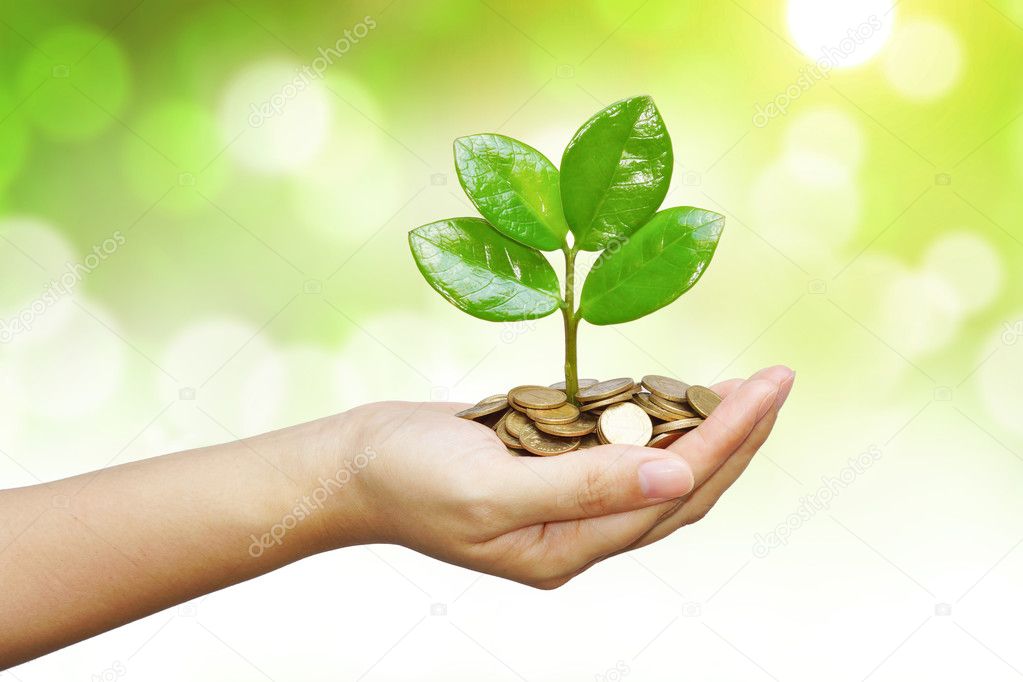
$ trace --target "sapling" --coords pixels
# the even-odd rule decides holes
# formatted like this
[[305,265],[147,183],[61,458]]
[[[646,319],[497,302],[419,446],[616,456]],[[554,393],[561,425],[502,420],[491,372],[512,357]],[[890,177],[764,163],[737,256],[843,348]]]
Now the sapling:
[[[674,162],[670,138],[660,113],[648,95],[618,101],[598,112],[578,129],[563,153],[560,170],[539,151],[520,141],[498,134],[477,134],[454,141],[455,168],[464,191],[482,216],[445,219],[415,228],[409,234],[410,247],[419,270],[434,289],[459,309],[484,320],[504,322],[538,319],[561,309],[564,324],[565,392],[572,403],[578,390],[577,338],[580,319],[596,325],[610,325],[638,319],[671,303],[697,283],[712,258],[725,222],[722,214],[694,207],[659,208],[668,190]],[[600,252],[585,280],[576,306],[576,260],[580,251]],[[563,251],[566,269],[563,286],[542,251]]]

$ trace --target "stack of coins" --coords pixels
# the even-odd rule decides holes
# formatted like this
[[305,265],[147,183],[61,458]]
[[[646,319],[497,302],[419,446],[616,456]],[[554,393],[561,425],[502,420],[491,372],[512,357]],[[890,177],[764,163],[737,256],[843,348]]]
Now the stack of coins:
[[575,404],[568,401],[564,381],[547,386],[527,385],[515,387],[506,394],[493,395],[460,412],[456,416],[482,423],[492,428],[511,453],[551,456],[605,444],[623,444],[665,448],[687,431],[698,426],[721,402],[721,397],[708,388],[657,375],[646,375],[639,384],[629,377],[603,381],[580,379]]

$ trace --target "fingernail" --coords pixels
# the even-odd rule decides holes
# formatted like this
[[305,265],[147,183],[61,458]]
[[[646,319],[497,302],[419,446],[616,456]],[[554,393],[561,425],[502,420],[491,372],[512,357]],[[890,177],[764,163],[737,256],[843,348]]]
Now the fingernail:
[[640,487],[644,496],[649,499],[666,499],[677,498],[690,492],[694,486],[694,480],[692,471],[686,463],[673,459],[661,459],[644,462],[639,468],[639,479]]
[[779,391],[775,401],[775,406],[780,409],[788,397],[794,384],[795,375],[795,371],[790,370],[790,376],[781,383]]

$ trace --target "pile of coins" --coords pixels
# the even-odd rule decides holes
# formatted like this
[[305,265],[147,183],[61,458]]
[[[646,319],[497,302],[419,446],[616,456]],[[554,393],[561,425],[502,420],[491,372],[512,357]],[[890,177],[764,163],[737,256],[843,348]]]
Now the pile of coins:
[[581,378],[576,396],[577,405],[568,401],[564,381],[547,387],[532,385],[519,386],[503,394],[491,396],[455,415],[482,423],[493,429],[512,453],[545,456],[558,455],[603,444],[622,444],[665,448],[687,431],[698,426],[721,402],[721,397],[708,388],[657,375],[646,375],[639,384],[629,377],[602,381]]

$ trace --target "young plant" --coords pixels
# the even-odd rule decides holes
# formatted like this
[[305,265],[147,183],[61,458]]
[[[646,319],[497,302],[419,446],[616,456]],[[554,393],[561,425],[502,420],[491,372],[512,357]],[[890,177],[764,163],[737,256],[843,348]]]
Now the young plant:
[[[699,208],[677,207],[657,211],[668,190],[673,167],[671,142],[662,117],[649,96],[639,96],[613,103],[582,124],[563,153],[560,172],[542,153],[520,141],[496,133],[461,137],[454,142],[455,165],[462,187],[483,217],[452,218],[421,226],[408,233],[411,250],[419,270],[434,289],[459,309],[484,320],[504,322],[537,319],[561,309],[564,321],[566,394],[574,401],[577,388],[577,332],[580,319],[600,326],[636,320],[671,303],[697,283],[714,254],[725,221],[722,215]],[[601,251],[586,279],[576,308],[575,264],[579,251]],[[541,251],[558,251],[565,255],[565,282],[562,290],[556,273]]]

